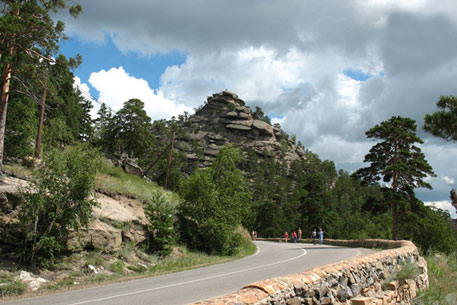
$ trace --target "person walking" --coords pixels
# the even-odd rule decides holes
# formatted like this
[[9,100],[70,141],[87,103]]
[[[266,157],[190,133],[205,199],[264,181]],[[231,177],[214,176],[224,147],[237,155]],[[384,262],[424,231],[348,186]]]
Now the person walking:
[[319,230],[318,236],[319,234],[319,244],[322,244],[323,243],[324,233],[321,227]]
[[302,231],[300,227],[298,230],[298,240],[301,240],[302,238]]
[[313,229],[311,237],[312,237],[313,243],[315,246],[317,237],[317,233],[316,229]]
[[294,231],[292,234],[292,242],[295,243],[296,243],[297,237],[297,233]]
[[286,231],[284,235],[285,242],[286,242],[287,244],[288,240],[289,235],[287,231]]

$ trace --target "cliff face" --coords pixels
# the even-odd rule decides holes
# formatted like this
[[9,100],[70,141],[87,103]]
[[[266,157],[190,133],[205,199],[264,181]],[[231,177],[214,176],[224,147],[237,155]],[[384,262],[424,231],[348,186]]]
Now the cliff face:
[[280,128],[272,126],[258,117],[235,93],[225,91],[214,94],[207,99],[207,103],[193,115],[186,120],[180,123],[184,133],[176,138],[175,144],[176,150],[185,153],[189,162],[195,166],[204,168],[210,166],[217,155],[222,146],[231,143],[238,144],[245,152],[251,148],[259,157],[268,156],[282,160],[289,164],[295,160],[304,158],[305,152],[303,148],[295,144]]
[[[82,230],[78,233],[71,233],[68,240],[68,244],[69,248],[75,251],[81,251],[86,248],[104,249],[104,251],[111,252],[119,250],[123,242],[132,242],[136,244],[143,242],[146,238],[146,224],[143,203],[139,201],[120,194],[105,191],[96,193],[96,199],[99,205],[94,208],[92,214],[93,218],[89,224],[87,230]],[[11,247],[15,248],[20,234],[20,227],[18,226],[20,214],[20,206],[22,201],[21,194],[21,189],[31,187],[28,180],[11,176],[5,176],[0,182],[0,255],[3,248],[7,249]]]

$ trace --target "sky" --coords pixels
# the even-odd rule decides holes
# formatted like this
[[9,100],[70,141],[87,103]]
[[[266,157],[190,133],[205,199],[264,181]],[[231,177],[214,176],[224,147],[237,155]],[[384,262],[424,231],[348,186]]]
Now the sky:
[[450,189],[457,188],[457,144],[433,137],[422,130],[424,116],[437,110],[436,103],[441,95],[457,95],[457,2],[453,0],[287,0],[167,0],[79,0],[84,12],[77,20],[65,15],[56,16],[66,23],[66,33],[70,39],[61,43],[61,52],[67,56],[83,55],[83,64],[74,71],[76,82],[99,102],[103,102],[116,111],[130,98],[141,98],[151,119],[167,119],[185,112],[193,113],[211,94],[225,90],[233,91],[252,108],[259,106],[290,135],[296,135],[306,148],[319,155],[321,159],[334,161],[337,168],[351,172],[365,166],[363,159],[375,142],[364,135],[368,129],[394,116],[410,117],[417,122],[417,134],[425,141],[421,148],[438,177],[427,177],[434,190],[417,189],[416,194],[423,201],[449,210],[454,219],[457,215],[449,200]]

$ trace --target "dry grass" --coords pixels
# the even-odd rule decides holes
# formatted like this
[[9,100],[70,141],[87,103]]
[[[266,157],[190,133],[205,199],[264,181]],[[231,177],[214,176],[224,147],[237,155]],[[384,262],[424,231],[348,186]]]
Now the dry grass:
[[419,296],[416,301],[417,304],[450,305],[457,305],[457,252],[452,255],[433,254],[426,257],[428,267],[430,287]]

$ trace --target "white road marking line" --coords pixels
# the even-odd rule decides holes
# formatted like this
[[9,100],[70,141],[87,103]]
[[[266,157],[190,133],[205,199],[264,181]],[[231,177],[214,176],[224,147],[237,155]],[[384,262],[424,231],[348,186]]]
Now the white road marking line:
[[[101,298],[89,300],[81,302],[68,304],[69,305],[78,305],[107,300],[122,297],[149,292],[162,289],[169,288],[177,286],[181,286],[193,283],[226,276],[244,272],[250,271],[267,267],[288,262],[299,258],[307,254],[306,250],[301,248],[296,248],[304,251],[298,256],[281,261],[260,266],[249,268],[243,270],[235,271],[217,275],[185,282],[174,284],[153,288],[122,294]],[[257,251],[255,255],[259,253],[257,253]]]

